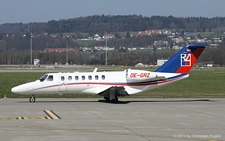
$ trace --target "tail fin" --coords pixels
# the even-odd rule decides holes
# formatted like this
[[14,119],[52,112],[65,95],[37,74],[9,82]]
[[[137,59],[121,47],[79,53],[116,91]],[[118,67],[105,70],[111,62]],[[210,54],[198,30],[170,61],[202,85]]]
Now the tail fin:
[[187,45],[184,47],[171,58],[154,72],[162,72],[175,73],[179,73],[188,74],[191,69],[194,65],[197,60],[207,45],[207,43],[193,43],[195,44],[191,44]]

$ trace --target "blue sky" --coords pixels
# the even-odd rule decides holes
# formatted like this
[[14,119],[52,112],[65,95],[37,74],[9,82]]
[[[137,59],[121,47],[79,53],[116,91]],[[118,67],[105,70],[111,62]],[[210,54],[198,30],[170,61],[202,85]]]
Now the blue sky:
[[56,20],[74,18],[83,16],[83,17],[91,15],[103,15],[101,14],[110,15],[129,15],[133,14],[147,16],[149,17],[157,15],[162,16],[167,16],[171,15],[177,17],[199,17],[199,16],[212,18],[213,17],[225,17],[225,0],[0,0],[0,24],[7,23],[17,23],[21,22],[25,23],[34,22],[46,22],[52,20]]

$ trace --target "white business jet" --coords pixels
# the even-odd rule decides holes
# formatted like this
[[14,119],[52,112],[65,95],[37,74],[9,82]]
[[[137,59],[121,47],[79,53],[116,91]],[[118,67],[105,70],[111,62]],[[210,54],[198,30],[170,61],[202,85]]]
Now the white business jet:
[[94,94],[103,96],[107,101],[114,102],[118,102],[118,96],[123,96],[135,94],[146,91],[161,87],[166,85],[188,77],[189,76],[189,72],[207,45],[207,43],[196,43],[190,44],[184,47],[165,63],[154,72],[147,71],[143,70],[135,70],[129,69],[122,71],[101,72],[97,72],[97,68],[92,72],[85,72],[63,73],[48,73],[44,75],[37,80],[33,82],[26,83],[15,87],[10,90],[16,94],[30,94],[32,95],[29,99],[30,102],[35,102],[35,98],[34,95],[41,94],[58,94],[73,93]]

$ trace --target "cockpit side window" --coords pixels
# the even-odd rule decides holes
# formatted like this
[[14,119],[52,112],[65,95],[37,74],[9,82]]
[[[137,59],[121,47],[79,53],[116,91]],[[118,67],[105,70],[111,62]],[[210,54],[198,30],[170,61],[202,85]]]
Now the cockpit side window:
[[53,81],[53,75],[49,75],[48,79],[46,80],[49,81]]
[[49,76],[46,74],[44,75],[38,79],[42,82]]

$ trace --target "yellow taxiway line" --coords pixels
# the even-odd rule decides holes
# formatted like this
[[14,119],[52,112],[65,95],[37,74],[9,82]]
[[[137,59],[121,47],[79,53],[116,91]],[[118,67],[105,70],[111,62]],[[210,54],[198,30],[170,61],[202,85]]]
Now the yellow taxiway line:
[[60,117],[51,110],[44,110],[44,112],[48,115],[46,116],[27,116],[13,117],[0,117],[0,120],[39,120],[52,119],[56,120],[57,119],[62,119]]

